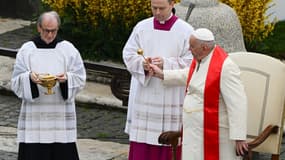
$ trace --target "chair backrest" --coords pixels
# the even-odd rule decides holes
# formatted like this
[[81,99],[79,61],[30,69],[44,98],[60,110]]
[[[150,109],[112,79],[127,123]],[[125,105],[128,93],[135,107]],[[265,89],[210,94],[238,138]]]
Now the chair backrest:
[[279,60],[262,54],[249,52],[237,52],[229,54],[230,58],[240,67],[241,71],[241,78],[245,87],[246,93],[248,97],[248,111],[247,136],[249,140],[253,140],[256,137],[269,125],[275,125],[279,126],[279,130],[277,134],[273,134],[266,139],[263,143],[253,150],[259,152],[275,154],[280,154],[281,143],[282,139],[283,129],[284,112],[285,92],[285,64]]

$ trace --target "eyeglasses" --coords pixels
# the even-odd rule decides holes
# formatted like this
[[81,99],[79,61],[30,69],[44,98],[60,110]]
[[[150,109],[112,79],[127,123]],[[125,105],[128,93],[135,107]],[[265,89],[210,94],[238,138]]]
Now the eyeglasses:
[[57,32],[59,30],[57,29],[48,29],[42,28],[43,32],[47,34],[52,33],[53,34]]

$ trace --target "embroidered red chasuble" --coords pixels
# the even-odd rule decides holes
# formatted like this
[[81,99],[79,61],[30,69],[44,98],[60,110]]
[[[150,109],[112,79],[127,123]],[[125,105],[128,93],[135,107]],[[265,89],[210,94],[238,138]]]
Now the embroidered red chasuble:
[[[224,61],[228,55],[221,47],[217,45],[214,50],[208,69],[208,73],[207,73],[204,91],[204,160],[219,160],[219,106],[220,84],[220,79],[222,68]],[[187,82],[186,89],[187,89],[193,73],[197,62],[194,58],[190,67]]]

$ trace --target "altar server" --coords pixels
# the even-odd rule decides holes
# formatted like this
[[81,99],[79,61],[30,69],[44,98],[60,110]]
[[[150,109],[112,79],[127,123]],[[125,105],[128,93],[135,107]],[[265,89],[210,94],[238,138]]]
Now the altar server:
[[[77,136],[75,98],[76,94],[85,86],[86,74],[82,59],[78,50],[68,41],[60,39],[57,35],[60,25],[60,17],[56,12],[51,11],[41,14],[37,22],[37,29],[40,35],[23,44],[17,54],[11,81],[11,88],[18,97],[22,99],[22,103],[18,123],[17,139],[19,144],[18,160],[79,160],[76,144]],[[47,93],[47,86],[42,86],[43,83],[42,78],[48,75],[56,79],[56,85],[52,88],[52,93]]]

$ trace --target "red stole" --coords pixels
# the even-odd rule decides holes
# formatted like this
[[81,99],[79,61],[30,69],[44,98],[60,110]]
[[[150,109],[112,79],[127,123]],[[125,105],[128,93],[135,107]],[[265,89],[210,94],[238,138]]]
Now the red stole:
[[[219,106],[220,84],[220,79],[223,63],[228,55],[218,44],[215,48],[212,56],[210,62],[206,79],[204,93],[204,160],[219,160]],[[193,73],[196,65],[196,61],[194,58],[191,64],[187,81],[186,89],[187,89]]]

